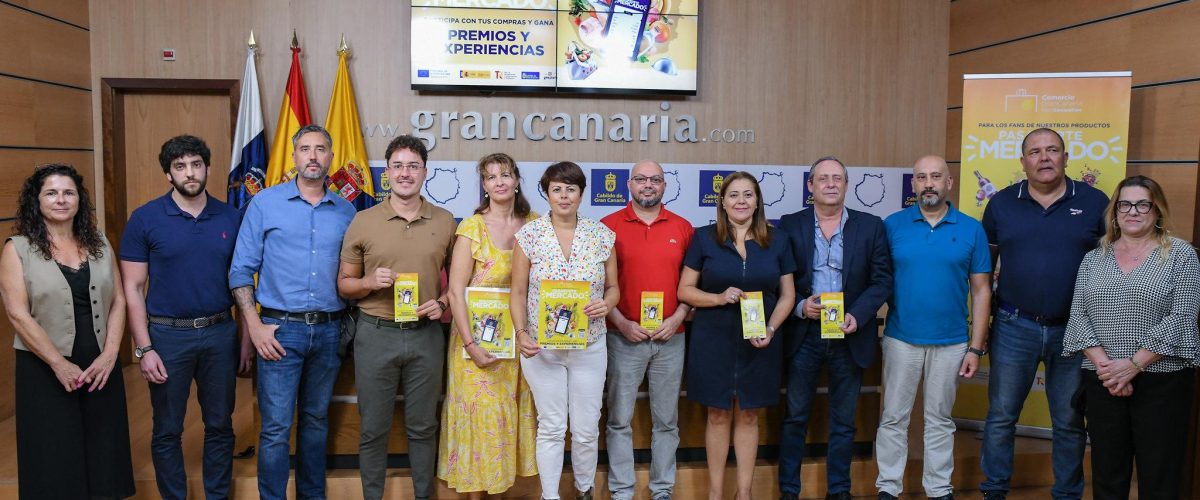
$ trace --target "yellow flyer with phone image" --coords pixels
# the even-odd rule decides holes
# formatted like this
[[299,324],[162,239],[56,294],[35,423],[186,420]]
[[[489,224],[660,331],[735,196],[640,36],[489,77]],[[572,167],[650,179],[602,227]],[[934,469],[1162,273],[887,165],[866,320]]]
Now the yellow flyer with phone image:
[[830,293],[822,293],[820,297],[820,303],[823,307],[821,310],[821,339],[844,339],[845,334],[841,328],[845,321],[844,302],[844,296],[842,292],[832,292]]
[[417,273],[398,273],[394,283],[394,321],[399,322],[409,322],[418,321],[417,308],[419,304],[419,285]]
[[[470,331],[476,344],[498,359],[511,359],[515,357],[516,343],[510,313],[509,300],[510,288],[494,288],[468,287],[465,292]],[[462,354],[464,359],[471,358],[464,347]]]
[[663,319],[664,292],[641,291],[640,310],[640,318],[639,325],[646,330],[650,332],[654,332],[662,325]]
[[585,349],[587,344],[589,321],[583,310],[590,298],[590,283],[584,281],[544,280],[540,283],[539,306],[539,318],[537,329],[537,342],[543,349]]
[[743,339],[765,338],[767,336],[766,327],[766,317],[762,291],[756,291],[754,292],[745,292],[744,297],[740,299],[740,304]]

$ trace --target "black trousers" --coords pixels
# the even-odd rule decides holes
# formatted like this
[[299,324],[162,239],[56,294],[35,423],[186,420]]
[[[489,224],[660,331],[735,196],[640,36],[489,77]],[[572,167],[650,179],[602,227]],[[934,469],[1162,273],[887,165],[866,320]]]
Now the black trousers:
[[1139,500],[1163,499],[1174,500],[1178,498],[1183,463],[1186,451],[1188,426],[1194,389],[1194,369],[1163,373],[1143,372],[1134,378],[1132,397],[1113,397],[1104,387],[1094,371],[1084,369],[1082,379],[1085,401],[1085,415],[1092,446],[1091,459],[1094,498],[1100,500],[1129,498],[1133,465],[1136,461]]

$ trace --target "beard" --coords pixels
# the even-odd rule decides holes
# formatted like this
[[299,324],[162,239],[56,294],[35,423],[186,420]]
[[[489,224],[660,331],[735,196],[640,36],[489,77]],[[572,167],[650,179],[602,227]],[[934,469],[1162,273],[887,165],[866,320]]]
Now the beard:
[[[928,208],[936,207],[942,204],[944,200],[943,196],[939,193],[935,191],[925,191],[921,193],[920,204],[925,207]],[[936,196],[932,198],[926,196],[928,194],[932,194]]]
[[189,198],[197,196],[204,192],[206,187],[206,180],[200,180],[198,186],[194,188],[189,188],[186,184],[187,180],[186,179],[182,182],[178,182],[172,179],[170,183],[177,192]]
[[322,180],[326,177],[327,169],[322,169],[315,172],[310,173],[307,167],[313,164],[305,165],[305,168],[299,170],[298,175],[303,178],[309,180]]
[[634,201],[640,206],[648,209],[659,205],[662,199],[662,195],[643,197],[634,195]]

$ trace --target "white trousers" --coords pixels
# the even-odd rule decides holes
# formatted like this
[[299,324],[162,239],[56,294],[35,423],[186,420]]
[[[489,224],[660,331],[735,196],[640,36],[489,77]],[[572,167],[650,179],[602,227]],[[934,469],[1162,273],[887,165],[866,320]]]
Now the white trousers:
[[606,336],[600,336],[599,340],[582,350],[541,350],[536,356],[521,359],[522,372],[530,387],[538,414],[537,419],[536,460],[544,499],[558,499],[565,444],[565,436],[569,422],[572,439],[571,454],[575,486],[579,492],[586,491],[594,486],[598,454],[600,418],[607,365]]
[[927,497],[943,496],[952,493],[953,454],[955,425],[951,416],[959,380],[958,373],[966,351],[967,343],[947,345],[914,345],[886,336],[882,339],[884,392],[882,415],[876,437],[876,457],[879,473],[876,484],[879,491],[898,496],[902,493],[904,472],[908,457],[908,433],[911,414],[918,388],[923,386],[924,408],[924,467],[922,484]]

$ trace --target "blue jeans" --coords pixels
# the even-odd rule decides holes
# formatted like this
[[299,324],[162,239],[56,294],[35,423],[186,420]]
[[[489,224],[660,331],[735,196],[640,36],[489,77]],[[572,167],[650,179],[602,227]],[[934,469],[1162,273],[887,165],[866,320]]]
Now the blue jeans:
[[820,369],[823,364],[827,365],[829,384],[829,404],[831,421],[827,457],[827,493],[850,492],[850,470],[855,432],[855,411],[862,383],[863,369],[855,363],[845,341],[821,339],[818,331],[808,331],[796,354],[788,361],[787,414],[783,424],[779,461],[779,484],[781,492],[799,494],[801,487],[799,471],[806,452],[806,436],[813,400],[817,390]]
[[229,498],[232,473],[232,457],[235,437],[231,417],[235,401],[235,388],[239,349],[235,321],[227,322],[199,329],[170,327],[151,324],[149,328],[150,341],[169,375],[163,384],[150,383],[149,387],[153,416],[151,450],[157,484],[161,497],[168,500],[188,498],[187,480],[181,443],[181,437],[192,384],[195,379],[198,400],[204,425],[203,478],[206,498]]
[[1003,311],[997,311],[993,320],[990,338],[989,408],[984,433],[981,466],[986,478],[979,487],[984,491],[1009,492],[1013,469],[1015,428],[1024,403],[1034,382],[1039,362],[1045,363],[1045,389],[1052,425],[1052,467],[1055,479],[1051,492],[1054,498],[1081,498],[1084,489],[1082,463],[1086,442],[1081,413],[1071,405],[1081,382],[1081,358],[1079,354],[1068,357],[1062,357],[1062,343],[1065,326],[1045,326]]
[[280,325],[274,336],[287,353],[278,361],[257,360],[257,385],[261,424],[258,468],[260,497],[269,500],[285,498],[289,473],[289,440],[294,414],[299,406],[296,460],[296,499],[325,499],[325,475],[328,426],[327,413],[335,380],[341,364],[337,349],[340,333],[340,320],[310,325],[293,321],[286,322],[264,317],[263,324]]

